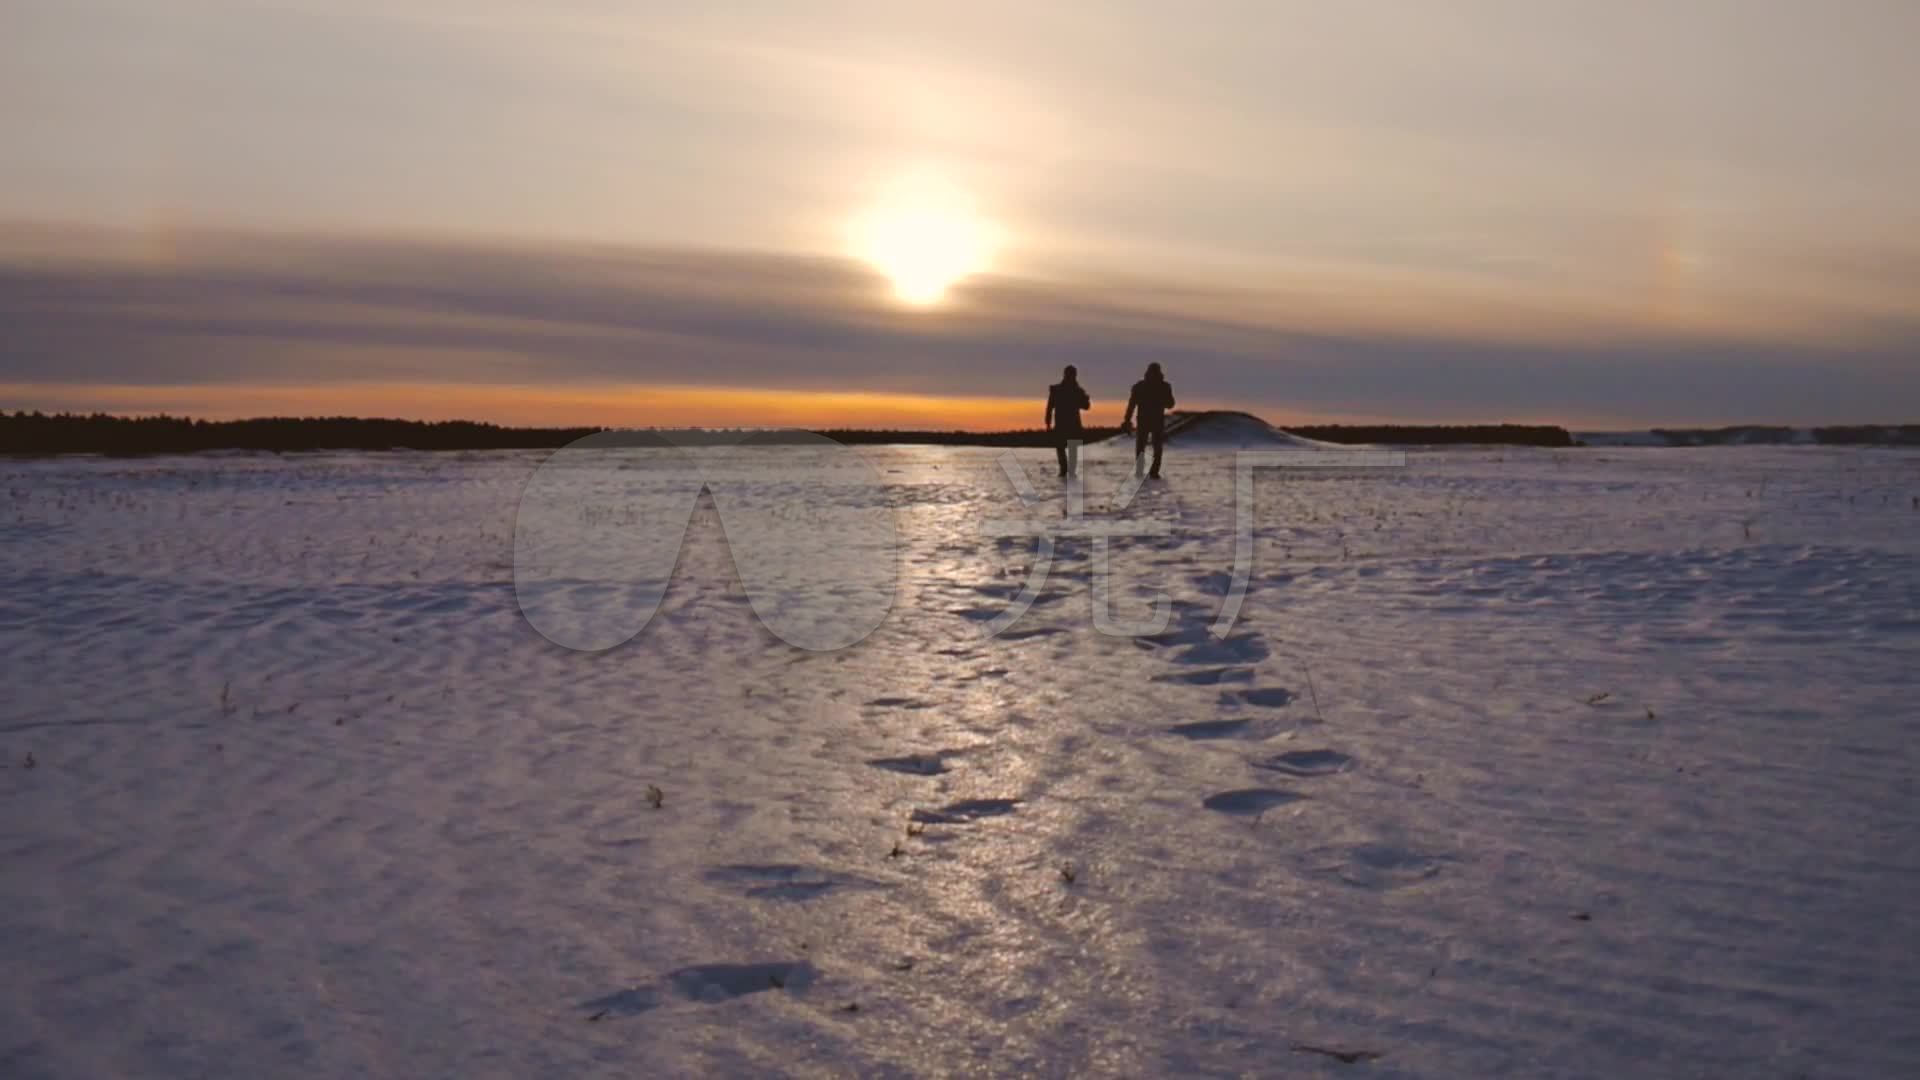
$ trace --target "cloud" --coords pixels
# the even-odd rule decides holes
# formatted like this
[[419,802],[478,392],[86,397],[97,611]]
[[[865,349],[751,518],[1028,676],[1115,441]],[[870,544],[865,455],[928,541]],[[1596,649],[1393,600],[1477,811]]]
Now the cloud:
[[375,384],[568,388],[675,386],[736,390],[1000,398],[1031,398],[1071,362],[1106,405],[1153,359],[1166,365],[1186,401],[1251,408],[1277,417],[1329,415],[1416,420],[1556,420],[1584,422],[1884,421],[1920,417],[1920,331],[1895,324],[1867,344],[1816,346],[1634,328],[1601,335],[1576,318],[1515,337],[1492,307],[1475,319],[1372,327],[1281,293],[1225,292],[1141,280],[1068,282],[999,277],[970,282],[947,308],[909,311],[889,302],[884,284],[848,260],[757,253],[528,247],[390,239],[201,232],[119,243],[51,242],[43,230],[35,245],[1,242],[0,319],[0,385],[60,387],[63,402],[84,396],[84,387],[314,387]]

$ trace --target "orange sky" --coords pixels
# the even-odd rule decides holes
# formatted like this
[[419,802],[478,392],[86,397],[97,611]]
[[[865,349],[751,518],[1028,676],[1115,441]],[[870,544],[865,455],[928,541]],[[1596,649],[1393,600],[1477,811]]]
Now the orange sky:
[[395,383],[353,383],[340,385],[100,386],[0,385],[0,397],[42,410],[97,410],[125,414],[167,413],[217,419],[280,415],[392,416],[428,420],[468,419],[527,426],[769,426],[998,430],[1041,426],[1041,402],[1005,398],[888,394],[856,394],[691,387],[570,386],[565,388]]
[[[997,431],[1041,428],[1044,399],[875,393],[845,393],[693,387],[571,386],[563,388],[365,382],[316,386],[276,385],[185,386],[0,384],[0,396],[11,408],[141,415],[166,414],[208,419],[235,419],[266,416],[386,416],[423,420],[476,420],[514,426],[709,427],[769,427]],[[1390,416],[1297,410],[1262,414],[1275,423],[1406,423]],[[1117,425],[1123,402],[1118,399],[1099,405],[1085,416],[1090,426]],[[1561,423],[1552,417],[1501,416],[1486,422]],[[1193,401],[1183,407],[1245,409],[1233,402]],[[1620,419],[1595,415],[1584,426],[1606,427]]]

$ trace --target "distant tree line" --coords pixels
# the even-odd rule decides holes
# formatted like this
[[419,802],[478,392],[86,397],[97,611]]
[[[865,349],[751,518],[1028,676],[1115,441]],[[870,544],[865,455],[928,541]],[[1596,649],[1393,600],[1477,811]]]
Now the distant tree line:
[[[208,451],[441,450],[552,449],[607,429],[592,427],[518,428],[468,421],[431,422],[340,417],[306,418],[275,417],[214,422],[169,416],[123,417],[101,414],[0,412],[0,453],[25,454],[89,453],[146,454]],[[1306,437],[1335,443],[1442,444],[1500,444],[1560,447],[1575,445],[1569,433],[1560,427],[1516,425],[1421,426],[1389,425],[1319,425],[1291,429]],[[1042,429],[992,432],[824,429],[816,433],[845,444],[908,444],[1038,448],[1051,445],[1052,434]],[[783,439],[781,433],[734,431],[674,432],[673,442],[771,442]],[[1090,443],[1116,435],[1115,427],[1088,427],[1083,437]],[[1856,429],[1819,429],[1848,433]]]
[[314,418],[275,417],[227,421],[197,420],[163,415],[132,418],[98,414],[0,413],[0,452],[37,454],[66,453],[141,454],[231,450],[288,452],[324,450],[456,450],[556,448],[600,429],[594,428],[553,429],[511,428],[469,421],[432,422],[338,417]]
[[1676,429],[1656,428],[1650,433],[1670,446],[1767,445],[1793,443],[1799,438],[1795,428],[1784,426],[1754,425],[1740,425],[1711,429]]
[[1558,426],[1501,424],[1493,425],[1315,425],[1288,428],[1292,433],[1320,441],[1345,444],[1456,445],[1467,444],[1493,444],[1550,447],[1572,447],[1576,442],[1567,430]]
[[[199,420],[165,415],[144,417],[0,410],[0,453],[23,454],[91,453],[132,455],[218,451],[421,450],[454,451],[559,448],[608,429],[597,427],[508,427],[472,421],[418,421],[337,417],[307,418],[274,417],[226,421]],[[992,433],[848,429],[827,429],[816,433],[845,444],[911,444],[1040,447],[1052,445],[1050,432],[1040,429]],[[675,430],[672,444],[775,443],[811,439],[790,431],[724,430]],[[1117,428],[1087,428],[1088,442],[1112,436]],[[637,432],[634,437],[644,443],[647,433]]]
[[1811,430],[1814,440],[1819,443],[1833,445],[1887,445],[1910,446],[1920,445],[1920,424],[1903,424],[1899,425],[1861,425],[1818,427]]
[[1899,425],[1863,425],[1831,426],[1800,429],[1785,426],[1741,425],[1707,429],[1653,429],[1651,434],[1671,446],[1775,445],[1809,441],[1825,445],[1920,445],[1920,424]]

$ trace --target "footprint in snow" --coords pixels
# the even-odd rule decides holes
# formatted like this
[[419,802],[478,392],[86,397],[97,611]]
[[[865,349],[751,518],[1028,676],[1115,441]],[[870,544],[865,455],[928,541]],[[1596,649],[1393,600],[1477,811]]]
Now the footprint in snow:
[[1255,673],[1252,668],[1223,667],[1221,668],[1205,668],[1192,671],[1161,674],[1153,676],[1151,681],[1158,683],[1178,683],[1197,686],[1216,685],[1227,682],[1252,682]]
[[870,888],[878,887],[875,883],[797,864],[736,864],[709,869],[704,876],[707,880],[721,884],[746,885],[744,896],[754,899],[794,901],[811,900],[839,887]]
[[913,710],[931,708],[930,703],[915,698],[890,696],[873,699],[865,703],[866,707],[881,708],[899,708]]
[[1343,772],[1352,766],[1353,760],[1349,755],[1329,749],[1310,749],[1285,752],[1251,762],[1256,767],[1302,777],[1322,776]]
[[691,1001],[714,1003],[772,990],[801,991],[817,976],[815,970],[805,960],[761,963],[696,965],[671,971],[659,982],[631,987],[581,1003],[580,1007],[590,1011],[589,1020],[636,1015],[658,1007],[665,1003],[670,993]]
[[1365,843],[1345,848],[1322,849],[1308,853],[1307,858],[1317,864],[1316,869],[1355,887],[1383,891],[1410,886],[1437,875],[1450,859],[1443,855],[1424,853],[1407,847],[1386,843]]
[[1302,795],[1281,789],[1269,788],[1248,788],[1220,792],[1206,797],[1201,803],[1204,808],[1228,814],[1260,814],[1278,806],[1305,799]]
[[1218,719],[1175,724],[1167,729],[1169,734],[1195,741],[1233,740],[1262,740],[1281,733],[1283,726],[1271,721],[1257,721],[1249,719]]
[[1240,633],[1222,639],[1202,642],[1188,646],[1172,657],[1172,662],[1185,665],[1255,664],[1270,657],[1270,649],[1263,636],[1256,633]]
[[936,810],[915,809],[910,816],[911,821],[924,824],[958,825],[969,824],[981,818],[1005,815],[1013,812],[1021,800],[1017,799],[988,798],[964,800],[947,805]]
[[1065,629],[1058,627],[1038,627],[1026,629],[1005,631],[998,635],[1001,640],[1008,641],[1019,641],[1033,638],[1053,636],[1066,633]]
[[1278,687],[1260,687],[1222,691],[1219,700],[1222,705],[1249,705],[1264,708],[1279,708],[1287,706],[1295,697],[1289,689]]
[[957,752],[946,750],[939,750],[929,752],[870,759],[865,764],[876,768],[913,775],[929,776],[942,774],[949,771],[946,761],[947,756]]

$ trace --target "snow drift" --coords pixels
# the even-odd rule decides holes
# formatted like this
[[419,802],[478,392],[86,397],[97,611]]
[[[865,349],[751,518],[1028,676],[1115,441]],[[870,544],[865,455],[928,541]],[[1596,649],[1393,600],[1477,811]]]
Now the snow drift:
[[[1174,412],[1168,415],[1166,441],[1169,446],[1184,449],[1220,450],[1255,449],[1347,449],[1341,445],[1305,438],[1280,429],[1253,415],[1241,412],[1213,410],[1190,412]],[[1133,434],[1121,434],[1094,445],[1120,449],[1130,454],[1134,444]]]

